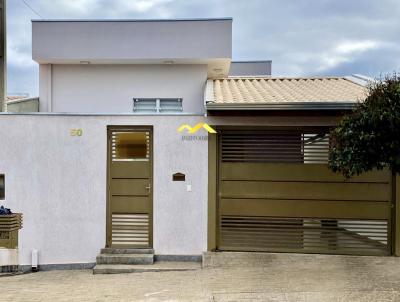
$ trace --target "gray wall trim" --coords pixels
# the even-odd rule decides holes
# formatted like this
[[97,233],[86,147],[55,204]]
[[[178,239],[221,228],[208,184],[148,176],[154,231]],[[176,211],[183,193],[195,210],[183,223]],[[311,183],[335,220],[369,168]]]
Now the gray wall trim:
[[232,60],[232,63],[269,63],[273,61],[271,60],[243,60],[235,61],[237,60]]
[[[61,270],[75,270],[92,269],[97,264],[95,263],[73,263],[69,264],[43,264],[38,266],[38,271],[42,271]],[[32,269],[31,265],[20,265],[20,271],[24,272],[28,272],[32,271]]]
[[345,101],[341,102],[294,102],[280,103],[246,104],[230,104],[206,103],[206,110],[293,110],[350,110],[354,108],[357,104],[357,102],[348,102]]
[[129,116],[133,117],[138,116],[189,116],[205,116],[205,114],[203,113],[160,113],[156,114],[140,113],[68,113],[46,112],[29,112],[21,113],[23,112],[18,113],[8,112],[0,112],[0,116],[3,115],[25,115],[48,116]]
[[233,21],[233,17],[218,17],[214,18],[184,18],[162,19],[156,19],[158,18],[150,19],[32,19],[31,22],[168,22],[191,21],[214,21],[229,20]]
[[202,255],[155,255],[154,257],[155,261],[168,261],[187,262],[202,262]]

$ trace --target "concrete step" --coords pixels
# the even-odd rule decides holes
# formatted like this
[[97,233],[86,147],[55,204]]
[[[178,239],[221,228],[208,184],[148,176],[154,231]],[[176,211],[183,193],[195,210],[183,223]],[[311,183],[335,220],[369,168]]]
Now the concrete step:
[[93,270],[93,274],[111,274],[132,273],[155,272],[181,271],[197,270],[201,268],[201,264],[197,262],[170,262],[155,262],[152,266],[144,265],[126,265],[128,264],[123,265],[99,264],[95,266]]
[[101,249],[101,254],[154,254],[154,250],[153,249],[149,249],[141,248],[143,249],[122,248],[105,248]]
[[146,265],[153,264],[154,260],[154,255],[150,254],[101,254],[96,257],[96,263],[99,264],[125,264]]

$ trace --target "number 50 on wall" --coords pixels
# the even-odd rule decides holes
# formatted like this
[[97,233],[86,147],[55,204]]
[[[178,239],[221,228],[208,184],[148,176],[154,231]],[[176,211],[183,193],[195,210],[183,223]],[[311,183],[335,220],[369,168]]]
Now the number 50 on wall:
[[70,129],[70,136],[82,136],[83,134],[83,130],[79,128],[80,129]]

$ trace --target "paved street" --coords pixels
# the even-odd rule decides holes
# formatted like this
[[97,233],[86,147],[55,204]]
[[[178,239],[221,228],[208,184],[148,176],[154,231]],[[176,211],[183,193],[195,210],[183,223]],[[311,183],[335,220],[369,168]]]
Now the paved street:
[[192,271],[176,272],[141,273],[114,275],[93,275],[91,270],[42,272],[17,276],[0,278],[1,292],[0,301],[137,301],[291,301],[295,302],[352,301],[400,301],[400,259],[392,257],[362,257],[313,255],[263,254],[267,256],[251,256],[250,260],[242,256],[229,256],[214,260],[214,267]]

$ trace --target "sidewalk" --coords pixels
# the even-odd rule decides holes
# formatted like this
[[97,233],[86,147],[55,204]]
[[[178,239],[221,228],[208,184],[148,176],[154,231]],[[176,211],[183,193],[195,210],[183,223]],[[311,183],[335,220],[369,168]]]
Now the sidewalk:
[[238,261],[234,265],[179,272],[159,272],[110,275],[93,275],[91,270],[73,271],[58,271],[42,272],[11,277],[1,277],[0,282],[3,289],[0,301],[133,301],[282,301],[305,302],[342,301],[400,301],[400,259],[392,257],[366,257],[313,255],[271,254],[274,261],[262,262],[258,266]]

